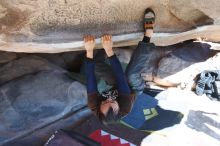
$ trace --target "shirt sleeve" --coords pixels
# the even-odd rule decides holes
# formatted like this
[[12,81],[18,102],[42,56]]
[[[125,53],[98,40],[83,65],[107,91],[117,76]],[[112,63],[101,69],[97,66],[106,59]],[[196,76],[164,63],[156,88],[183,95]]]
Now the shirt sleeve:
[[91,111],[97,116],[99,116],[99,107],[101,103],[101,99],[98,94],[97,85],[95,74],[95,64],[93,59],[87,58],[86,59],[86,78],[87,82],[86,83],[87,89],[87,93],[88,97],[87,100],[87,104]]
[[114,74],[116,81],[117,88],[120,93],[129,95],[131,92],[129,86],[122,68],[120,63],[116,55],[114,54],[113,56],[109,57],[110,65],[111,63],[112,70]]
[[95,74],[95,65],[94,60],[86,57],[86,79],[87,93],[89,94],[93,93],[97,93],[98,92],[97,88],[97,84]]

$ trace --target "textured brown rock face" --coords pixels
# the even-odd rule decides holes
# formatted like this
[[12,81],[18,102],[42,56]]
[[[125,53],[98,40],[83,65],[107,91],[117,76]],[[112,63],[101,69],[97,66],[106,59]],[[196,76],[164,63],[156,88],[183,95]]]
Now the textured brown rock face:
[[[123,46],[135,44],[139,41],[142,36],[142,19],[144,10],[148,7],[151,7],[156,12],[156,26],[155,31],[158,32],[154,35],[153,40],[157,45],[165,45],[174,44],[181,41],[198,37],[205,37],[211,40],[218,41],[220,40],[220,34],[218,33],[220,30],[220,0],[135,0],[108,0],[85,0],[81,1],[73,0],[0,0],[0,50],[19,52],[46,52],[53,53],[77,50],[81,50],[83,45],[82,40],[83,35],[90,33],[94,35],[98,38],[104,33],[108,33],[119,36],[114,37],[115,42],[115,46]],[[98,45],[100,42],[98,39],[97,41]]]

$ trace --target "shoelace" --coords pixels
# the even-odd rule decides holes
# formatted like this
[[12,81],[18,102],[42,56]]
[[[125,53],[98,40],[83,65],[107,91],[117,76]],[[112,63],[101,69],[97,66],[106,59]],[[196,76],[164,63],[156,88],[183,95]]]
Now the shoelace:
[[220,100],[220,89],[219,82],[217,85],[217,81],[219,81],[220,79],[220,72],[219,70],[217,71],[204,71],[200,74],[200,78],[197,82],[196,91],[197,95],[201,95],[205,93],[210,99],[216,98],[219,102]]

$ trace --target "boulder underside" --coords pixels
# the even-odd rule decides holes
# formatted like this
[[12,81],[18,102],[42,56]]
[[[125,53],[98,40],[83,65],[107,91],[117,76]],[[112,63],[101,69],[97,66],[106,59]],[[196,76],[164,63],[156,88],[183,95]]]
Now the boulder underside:
[[201,37],[209,40],[218,42],[220,39],[220,34],[218,33],[220,30],[220,0],[154,0],[136,0],[135,2],[132,0],[119,0],[121,1],[111,0],[107,1],[101,0],[86,0],[82,1],[70,0],[0,0],[0,50],[13,52],[44,53],[53,53],[70,51],[83,50],[83,44],[82,39],[84,35],[89,34],[95,35],[97,38],[97,48],[101,48],[99,39],[102,34],[112,34],[116,46],[121,46],[136,45],[143,35],[142,30],[143,32],[142,20],[145,9],[149,7],[155,11],[156,15],[155,35],[153,36],[152,41],[161,46],[174,44],[186,40]]

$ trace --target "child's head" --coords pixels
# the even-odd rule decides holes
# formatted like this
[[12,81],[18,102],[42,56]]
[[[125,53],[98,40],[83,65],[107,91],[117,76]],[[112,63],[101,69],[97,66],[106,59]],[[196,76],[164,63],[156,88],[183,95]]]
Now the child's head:
[[99,117],[102,123],[105,124],[109,124],[113,123],[112,124],[117,122],[117,120],[118,122],[120,118],[119,115],[119,106],[117,101],[116,100],[112,100],[110,97],[109,99],[107,99],[101,102],[100,109],[99,108],[100,112],[100,116]]

